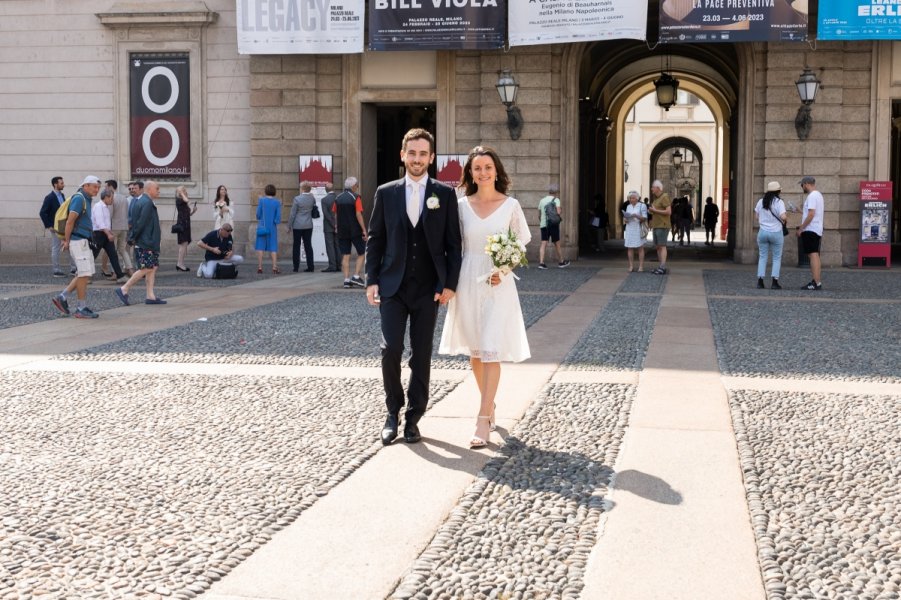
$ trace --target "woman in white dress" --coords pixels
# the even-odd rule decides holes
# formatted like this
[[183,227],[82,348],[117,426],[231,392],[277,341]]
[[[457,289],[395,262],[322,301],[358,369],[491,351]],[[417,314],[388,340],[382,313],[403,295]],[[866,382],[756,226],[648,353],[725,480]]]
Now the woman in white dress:
[[639,261],[638,272],[643,272],[644,250],[645,239],[641,235],[641,224],[647,222],[647,207],[640,200],[640,194],[636,191],[630,191],[628,195],[628,203],[623,216],[625,224],[624,239],[624,244],[627,249],[627,254],[629,266],[628,272],[634,272],[634,249],[638,248]]
[[470,442],[472,448],[485,447],[495,421],[495,399],[501,374],[500,361],[520,362],[529,358],[530,352],[514,277],[493,274],[488,282],[476,280],[492,272],[492,261],[485,251],[487,236],[512,230],[523,244],[528,244],[531,236],[524,214],[517,200],[506,194],[510,181],[496,152],[490,148],[477,146],[470,153],[463,170],[461,185],[467,195],[459,199],[459,212],[463,237],[463,261],[456,295],[449,303],[439,348],[439,354],[468,354],[481,397],[475,432]]

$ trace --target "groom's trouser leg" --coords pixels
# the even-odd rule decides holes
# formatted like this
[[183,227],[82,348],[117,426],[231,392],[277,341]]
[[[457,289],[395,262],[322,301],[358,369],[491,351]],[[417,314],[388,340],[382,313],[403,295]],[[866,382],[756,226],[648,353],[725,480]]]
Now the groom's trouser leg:
[[405,417],[405,424],[416,424],[424,414],[428,405],[431,361],[434,335],[438,306],[434,299],[434,292],[430,292],[417,297],[410,307],[410,333],[411,355],[409,363],[411,370],[411,377],[407,391],[408,407]]
[[409,310],[406,304],[399,294],[391,297],[382,297],[380,308],[380,316],[382,336],[381,348],[382,358],[382,373],[386,398],[386,406],[389,414],[398,415],[404,404],[404,392],[401,381],[401,361],[404,349],[404,337]]

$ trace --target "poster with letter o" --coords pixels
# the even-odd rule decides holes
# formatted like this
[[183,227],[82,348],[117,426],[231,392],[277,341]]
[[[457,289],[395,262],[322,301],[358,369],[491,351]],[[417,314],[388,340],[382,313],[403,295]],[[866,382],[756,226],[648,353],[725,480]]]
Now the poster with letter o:
[[191,174],[190,127],[190,82],[189,59],[187,53],[147,54],[131,53],[129,57],[130,121],[130,141],[131,177],[137,179],[158,178],[189,178]]
[[[896,40],[901,39],[901,5],[897,1],[877,0],[820,0],[819,7],[817,38],[821,40],[874,40],[881,39]],[[807,0],[803,0],[806,7]]]
[[506,31],[507,0],[369,0],[369,49],[379,51],[416,50],[498,49],[504,47]]
[[629,39],[646,40],[648,6],[646,2],[639,3],[634,0],[543,0],[539,2],[524,2],[510,7],[509,18],[509,36],[510,46],[616,39]]
[[704,42],[806,41],[808,26],[807,0],[660,0],[660,26],[659,39],[661,43]]

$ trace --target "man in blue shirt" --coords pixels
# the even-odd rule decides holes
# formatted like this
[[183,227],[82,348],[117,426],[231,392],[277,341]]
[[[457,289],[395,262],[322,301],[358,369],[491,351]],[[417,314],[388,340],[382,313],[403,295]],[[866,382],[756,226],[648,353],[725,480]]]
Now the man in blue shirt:
[[[44,227],[50,234],[52,268],[54,277],[65,277],[66,274],[62,270],[60,263],[60,258],[62,246],[62,241],[55,232],[54,227],[54,223],[55,215],[60,206],[65,200],[63,192],[65,185],[63,177],[59,176],[54,176],[51,180],[52,189],[48,195],[44,198],[39,214]],[[74,261],[70,260],[73,274],[76,272]]]
[[93,233],[91,210],[91,200],[100,190],[101,180],[95,176],[89,175],[84,180],[80,188],[73,196],[69,205],[69,213],[61,248],[68,251],[75,263],[77,270],[73,279],[62,293],[52,299],[53,304],[64,314],[69,315],[68,297],[74,289],[77,295],[78,306],[73,315],[77,318],[97,318],[99,315],[86,306],[86,296],[88,281],[95,273],[94,256],[90,243]]
[[232,225],[225,222],[220,229],[211,231],[198,242],[197,246],[205,250],[204,262],[198,268],[196,276],[213,279],[216,272],[216,266],[221,263],[239,264],[243,263],[243,256],[233,254]]

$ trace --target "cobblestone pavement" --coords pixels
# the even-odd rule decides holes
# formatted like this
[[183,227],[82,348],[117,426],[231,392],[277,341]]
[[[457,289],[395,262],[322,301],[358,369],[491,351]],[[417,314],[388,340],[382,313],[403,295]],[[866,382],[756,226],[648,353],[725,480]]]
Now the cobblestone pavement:
[[730,401],[762,573],[769,600],[836,598],[863,600],[897,599],[901,590],[901,407],[901,397],[744,391],[730,393]]
[[[211,376],[6,372],[0,378],[0,598],[189,598],[203,591],[354,470],[381,447],[372,426],[385,414],[380,380]],[[434,380],[431,393],[433,402],[442,399],[456,384]]]
[[901,279],[896,272],[868,271],[826,270],[822,274],[823,290],[818,293],[800,289],[810,281],[810,272],[805,269],[787,268],[782,271],[780,282],[782,290],[769,290],[771,281],[769,277],[764,278],[767,289],[757,289],[756,270],[704,270],[704,278],[707,294],[714,296],[742,296],[771,298],[846,299],[856,300],[861,298],[891,300],[901,300]]
[[551,384],[506,439],[501,453],[489,461],[391,597],[396,599],[577,598],[584,584],[583,577],[588,556],[597,539],[598,522],[602,513],[611,507],[604,498],[622,438],[634,392],[634,386],[611,384]]
[[[361,293],[328,292],[310,295],[191,323],[57,357],[62,360],[103,360],[161,362],[181,362],[335,366],[358,367],[378,367],[381,363],[379,346],[381,338],[378,311],[367,304]],[[523,293],[520,298],[526,325],[530,326],[564,299],[563,295],[531,294]],[[434,354],[433,368],[469,368],[467,358]],[[446,311],[441,309],[436,327],[434,346],[436,353]]]

